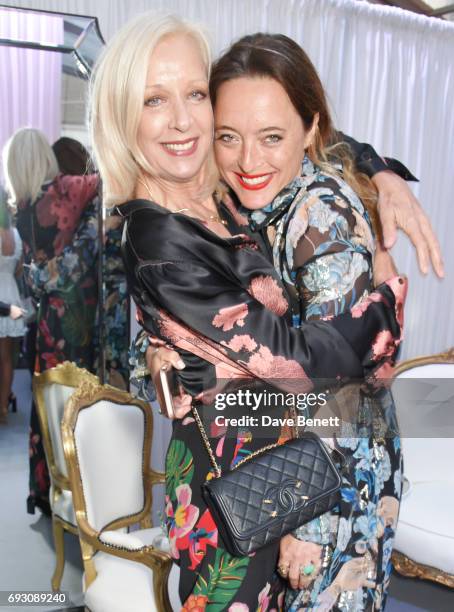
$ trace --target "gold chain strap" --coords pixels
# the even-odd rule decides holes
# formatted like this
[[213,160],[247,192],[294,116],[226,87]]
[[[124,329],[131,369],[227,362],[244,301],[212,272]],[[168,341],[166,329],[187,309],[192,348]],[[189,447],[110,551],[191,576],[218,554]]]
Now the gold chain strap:
[[192,405],[192,412],[202,437],[204,443],[217,478],[221,477],[221,469],[218,465],[214,456],[214,454],[211,448],[208,437],[204,428],[198,412],[196,407]]
[[[216,478],[220,478],[222,474],[222,471],[216,460],[207,435],[199,414],[197,409],[193,404],[192,408],[192,412],[211,462]],[[280,443],[273,443],[255,451],[237,463],[232,470],[237,468],[241,465],[255,457],[262,454],[267,451],[280,446]],[[290,409],[290,413],[294,423],[295,423],[293,430],[294,438],[298,438],[298,428],[296,424],[296,412],[293,405]]]

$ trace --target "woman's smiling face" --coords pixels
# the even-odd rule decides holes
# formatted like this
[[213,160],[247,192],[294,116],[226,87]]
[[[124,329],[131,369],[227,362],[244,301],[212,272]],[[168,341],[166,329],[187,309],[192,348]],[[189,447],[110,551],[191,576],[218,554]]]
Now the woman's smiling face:
[[269,204],[280,191],[299,174],[306,149],[311,140],[316,121],[310,131],[306,130],[302,120],[283,87],[276,80],[266,77],[241,77],[227,81],[220,86],[216,96],[215,117],[215,149],[216,159],[222,178],[234,190],[242,204],[247,208],[253,210],[261,208]]
[[213,119],[212,109],[208,93],[207,69],[199,46],[193,37],[183,32],[166,36],[157,45],[150,57],[144,99],[144,104],[137,136],[137,142],[156,178],[171,182],[184,182],[195,178],[203,167],[212,143]]

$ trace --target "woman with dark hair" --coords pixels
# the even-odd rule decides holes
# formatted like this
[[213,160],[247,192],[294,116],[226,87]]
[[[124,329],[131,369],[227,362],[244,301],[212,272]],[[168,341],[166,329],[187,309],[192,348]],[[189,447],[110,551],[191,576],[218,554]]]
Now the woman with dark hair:
[[90,174],[94,172],[93,168],[91,164],[90,156],[84,145],[75,139],[68,137],[61,137],[51,145],[58,163],[59,170],[62,174],[69,175],[81,175]]
[[[247,215],[250,224],[271,248],[275,267],[291,298],[294,325],[336,316],[352,308],[360,313],[373,289],[373,260],[375,249],[370,218],[376,218],[376,193],[369,179],[355,170],[350,149],[343,143],[333,144],[335,136],[322,84],[308,56],[295,42],[283,35],[257,34],[244,37],[215,63],[211,74],[210,91],[215,111],[215,153],[222,178],[234,191]],[[343,390],[331,400],[338,406],[347,401],[348,417],[343,414],[343,425],[331,442],[346,456],[348,468],[344,475],[341,504],[332,511],[313,520],[282,540],[278,567],[281,575],[289,579],[292,588],[285,597],[288,610],[306,609],[375,610],[383,608],[391,571],[391,554],[401,492],[401,467],[400,444],[393,401],[390,392],[383,388],[372,394],[359,384],[350,386],[348,394]],[[380,239],[380,228],[375,219],[375,233]],[[389,376],[387,369],[375,376]],[[386,332],[380,340],[386,343]]]

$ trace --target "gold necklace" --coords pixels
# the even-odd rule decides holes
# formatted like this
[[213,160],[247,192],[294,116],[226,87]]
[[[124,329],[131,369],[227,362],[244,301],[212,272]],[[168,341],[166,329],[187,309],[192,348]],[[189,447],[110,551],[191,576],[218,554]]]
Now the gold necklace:
[[[227,226],[227,222],[219,216],[212,214],[207,218],[195,217],[191,217],[204,222],[216,222],[222,224],[223,226]],[[138,176],[138,180],[145,188],[150,197],[150,200],[157,203],[150,188],[145,180]],[[190,212],[190,208],[184,208],[177,210],[166,209],[170,211],[168,212],[175,213],[181,213]]]

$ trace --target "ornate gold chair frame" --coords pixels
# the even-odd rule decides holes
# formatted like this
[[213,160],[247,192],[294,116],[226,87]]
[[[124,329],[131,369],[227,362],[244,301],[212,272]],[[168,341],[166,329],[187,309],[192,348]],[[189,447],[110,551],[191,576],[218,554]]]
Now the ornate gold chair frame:
[[[77,367],[74,363],[65,362],[41,373],[35,373],[33,377],[33,392],[42,434],[43,444],[52,484],[52,497],[50,504],[52,509],[57,499],[65,491],[72,492],[69,480],[60,470],[56,463],[54,450],[50,433],[48,415],[44,395],[44,388],[49,385],[54,384],[77,388],[83,381],[98,382],[98,378],[84,369]],[[65,561],[64,552],[64,534],[65,530],[77,536],[78,532],[76,527],[52,512],[52,522],[56,559],[56,567],[51,582],[53,591],[59,590],[63,574]]]
[[[131,526],[138,523],[142,529],[151,528],[152,485],[165,483],[165,474],[157,472],[150,467],[151,448],[153,428],[151,410],[149,405],[126,392],[107,386],[84,381],[77,391],[71,396],[66,405],[62,428],[64,450],[70,476],[85,572],[85,590],[97,577],[93,556],[98,550],[121,558],[139,562],[151,569],[153,573],[153,586],[158,612],[172,612],[168,594],[167,585],[172,562],[170,555],[149,545],[145,545],[138,550],[131,550],[125,547],[106,543],[99,538],[103,532]],[[79,413],[101,399],[120,404],[132,404],[137,406],[143,411],[145,422],[145,436],[143,452],[143,463],[144,505],[140,512],[120,518],[108,524],[98,531],[89,524],[74,433]]]
[[[435,582],[454,589],[454,576],[436,568],[416,562],[409,558],[405,555],[395,550],[392,554],[392,560],[395,570],[400,574],[406,577],[414,577]],[[410,369],[421,366],[433,364],[450,364],[454,363],[454,346],[452,348],[442,353],[429,356],[415,358],[400,362],[395,368],[394,377]]]

